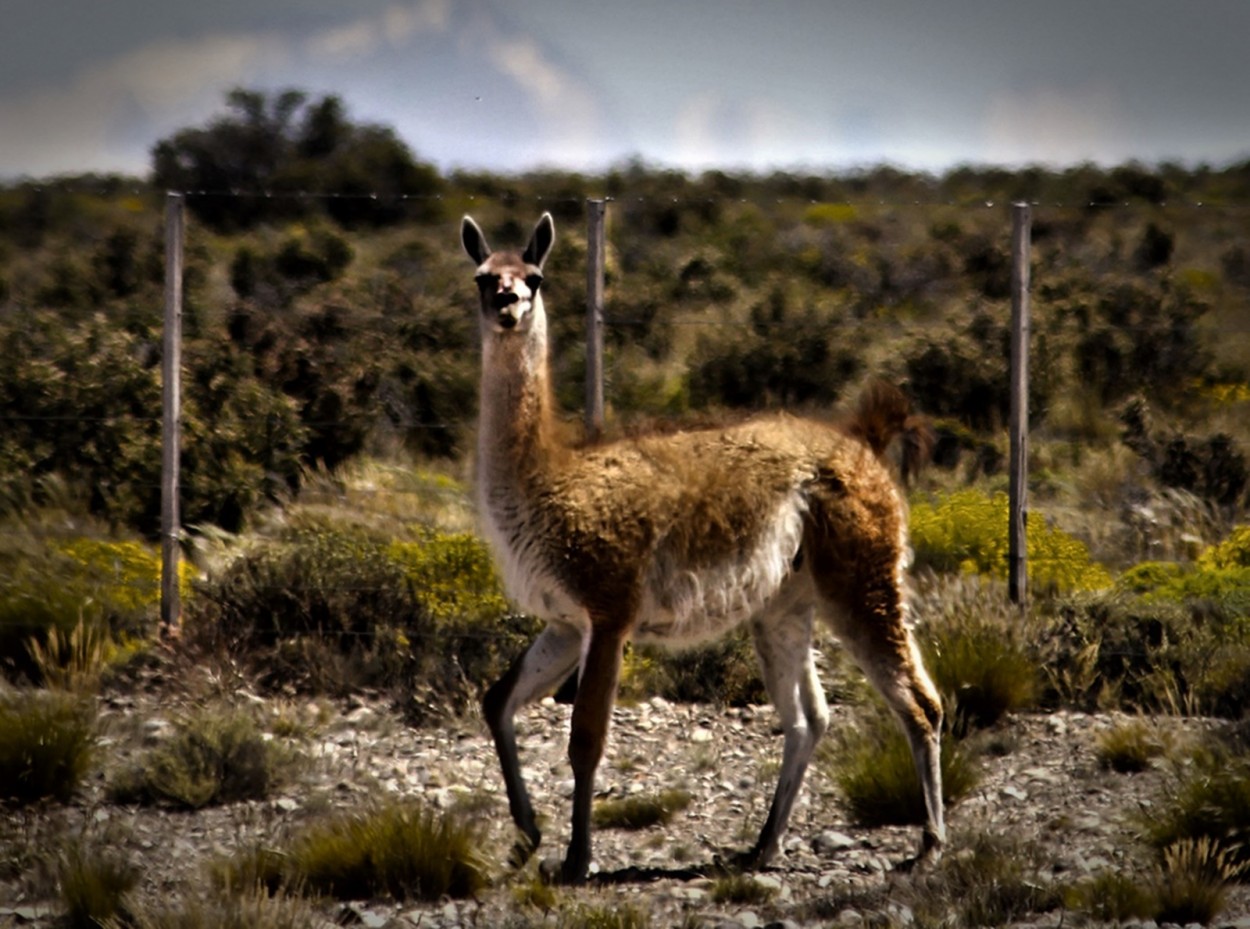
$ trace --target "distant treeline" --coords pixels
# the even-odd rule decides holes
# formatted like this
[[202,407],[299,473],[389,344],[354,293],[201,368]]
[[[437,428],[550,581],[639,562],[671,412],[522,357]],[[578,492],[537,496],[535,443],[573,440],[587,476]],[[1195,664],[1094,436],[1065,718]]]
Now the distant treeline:
[[905,385],[941,428],[940,460],[975,474],[998,468],[1006,398],[1006,327],[1010,277],[1008,203],[1035,202],[1031,406],[1038,439],[1092,446],[1129,441],[1150,479],[1198,493],[1227,508],[1245,505],[1245,410],[1250,394],[1250,162],[1221,168],[1172,165],[1007,170],[973,166],[930,176],[881,167],[844,174],[688,174],[632,162],[595,175],[560,172],[439,174],[386,127],[352,122],[339,98],[235,91],[222,116],[157,142],[149,178],[61,177],[0,186],[0,457],[0,508],[17,509],[67,493],[104,518],[152,532],[157,527],[164,192],[185,191],[191,216],[184,273],[184,520],[240,528],[258,506],[296,490],[308,468],[330,469],[361,452],[463,455],[476,404],[477,340],[468,267],[454,230],[461,213],[472,212],[495,244],[517,243],[542,209],[554,212],[560,232],[546,281],[559,395],[571,411],[582,401],[585,199],[611,197],[608,226],[608,397],[613,424],[775,405],[826,410],[863,378],[882,375]]

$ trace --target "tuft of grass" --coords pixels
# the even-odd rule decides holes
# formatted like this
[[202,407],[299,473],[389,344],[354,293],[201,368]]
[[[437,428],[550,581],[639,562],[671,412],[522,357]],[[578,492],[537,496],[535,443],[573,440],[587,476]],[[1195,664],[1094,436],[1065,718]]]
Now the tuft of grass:
[[57,691],[16,690],[0,693],[0,797],[24,804],[50,797],[62,802],[68,801],[84,780],[93,761],[97,740],[97,717],[94,703],[74,694]]
[[734,874],[721,877],[713,882],[709,892],[709,899],[716,904],[757,905],[769,902],[777,895],[777,888],[762,883],[749,875],[743,874]]
[[72,629],[64,631],[55,626],[50,628],[43,639],[32,637],[27,641],[27,649],[41,685],[54,689],[87,693],[96,691],[107,666],[117,649],[107,629],[100,624],[89,624],[82,617]]
[[110,786],[110,794],[117,803],[164,803],[189,809],[267,797],[284,779],[295,758],[278,743],[265,739],[250,714],[233,708],[208,708],[177,722],[175,733],[168,741],[152,750],[135,766],[118,777]]
[[1101,767],[1120,773],[1136,773],[1146,770],[1153,759],[1163,756],[1167,752],[1168,744],[1156,727],[1138,719],[1114,727],[1100,734],[1096,744],[1095,753]]
[[218,880],[231,887],[249,883],[350,900],[386,895],[396,898],[435,901],[444,897],[463,898],[472,896],[488,886],[488,860],[481,850],[483,836],[478,828],[460,815],[435,811],[421,804],[394,802],[360,813],[343,815],[311,827],[282,850],[262,849],[245,854],[230,865],[219,869]]
[[592,815],[595,828],[640,830],[669,822],[675,813],[685,809],[690,803],[692,798],[689,792],[679,789],[670,789],[653,796],[639,795],[617,800],[601,801],[595,805]]
[[1162,852],[1162,861],[1157,872],[1156,891],[1158,902],[1154,917],[1157,922],[1184,925],[1197,924],[1208,925],[1224,911],[1228,885],[1245,874],[1250,863],[1236,860],[1232,850],[1205,836],[1198,839],[1185,839],[1167,846]]
[[56,878],[66,926],[70,929],[96,929],[112,920],[125,922],[130,915],[129,896],[138,883],[139,872],[130,862],[112,850],[104,847],[88,847],[78,840],[68,844],[58,857],[55,866]]
[[[863,715],[856,726],[847,728],[818,748],[817,767],[837,785],[855,823],[866,826],[924,824],[926,814],[923,792],[907,740],[894,720],[883,710]],[[979,772],[968,748],[948,736],[942,740],[940,757],[944,802],[950,806],[971,791],[979,781]]]

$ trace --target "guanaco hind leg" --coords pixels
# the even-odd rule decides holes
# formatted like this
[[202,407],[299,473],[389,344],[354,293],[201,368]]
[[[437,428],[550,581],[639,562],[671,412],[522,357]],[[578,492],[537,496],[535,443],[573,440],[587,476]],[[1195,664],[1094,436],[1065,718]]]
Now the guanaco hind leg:
[[766,866],[777,852],[814,749],[828,726],[829,713],[822,686],[814,665],[811,647],[813,608],[806,602],[784,611],[769,611],[752,623],[753,638],[766,689],[781,720],[784,737],[783,758],[770,810],[755,846],[739,857],[734,863],[748,869]]
[[582,640],[581,631],[571,626],[553,623],[547,626],[500,680],[487,691],[483,701],[483,712],[494,740],[503,775],[512,817],[522,836],[513,852],[516,864],[522,864],[539,844],[541,837],[530,798],[522,777],[515,734],[514,717],[520,708],[555,688],[577,666]]

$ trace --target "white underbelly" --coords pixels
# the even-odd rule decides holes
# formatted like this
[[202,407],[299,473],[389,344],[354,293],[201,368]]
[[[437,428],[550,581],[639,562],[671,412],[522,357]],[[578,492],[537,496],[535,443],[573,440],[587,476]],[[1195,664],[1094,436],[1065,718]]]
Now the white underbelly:
[[638,641],[682,646],[712,639],[756,615],[777,595],[792,572],[802,539],[804,504],[796,495],[781,505],[754,546],[740,552],[737,556],[715,564],[687,567],[675,563],[660,552],[648,575],[636,635]]

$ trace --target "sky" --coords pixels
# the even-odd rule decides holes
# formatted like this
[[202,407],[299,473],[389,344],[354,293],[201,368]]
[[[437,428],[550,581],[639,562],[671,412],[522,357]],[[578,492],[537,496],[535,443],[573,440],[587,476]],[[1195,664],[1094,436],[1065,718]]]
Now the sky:
[[939,172],[954,166],[1141,162],[1222,165],[1250,158],[1250,0],[709,0],[10,0],[0,0],[0,180],[91,172],[147,175],[153,144],[183,128],[205,125],[225,112],[225,95],[233,88],[340,95],[351,120],[391,126],[418,156],[442,169],[488,169],[508,173],[548,167],[594,171],[632,159],[679,169],[840,171],[879,164]]

